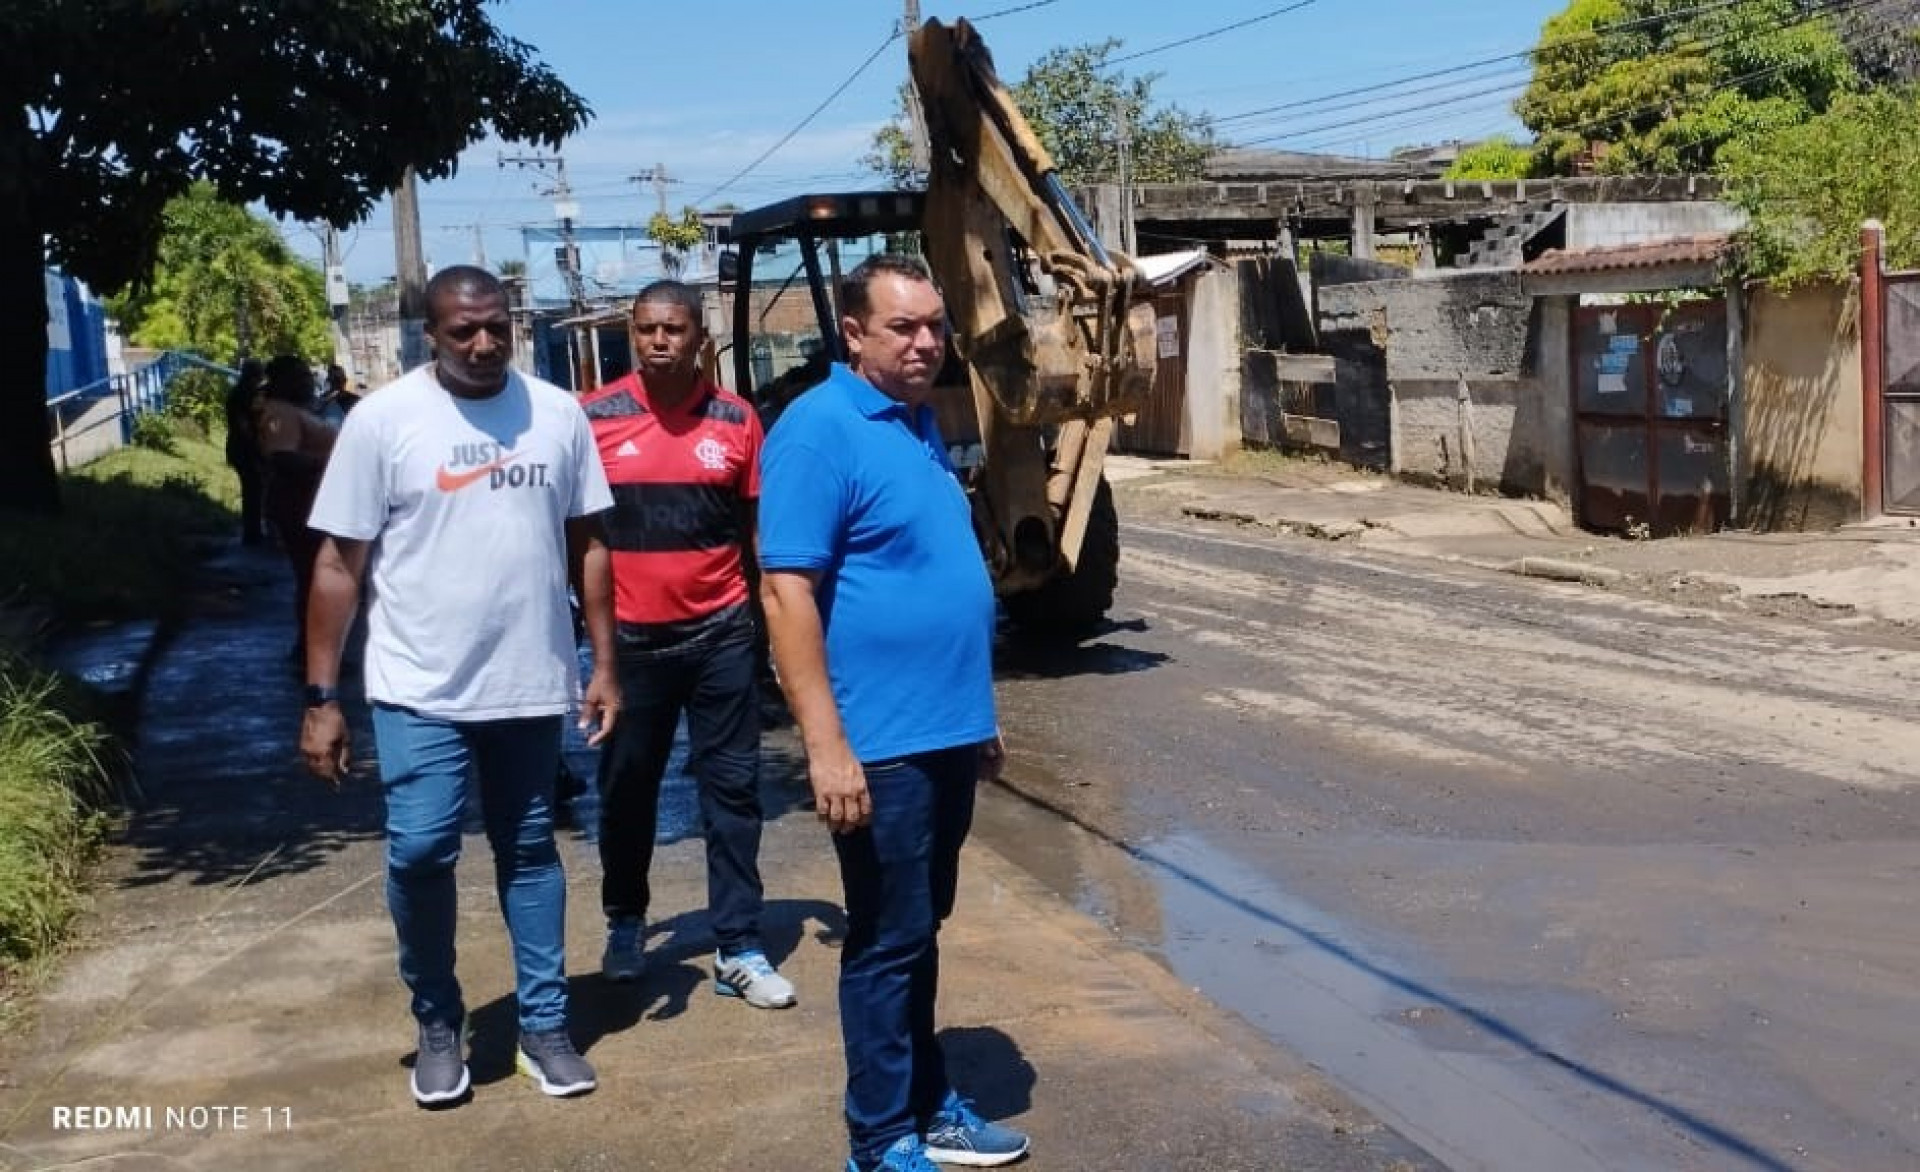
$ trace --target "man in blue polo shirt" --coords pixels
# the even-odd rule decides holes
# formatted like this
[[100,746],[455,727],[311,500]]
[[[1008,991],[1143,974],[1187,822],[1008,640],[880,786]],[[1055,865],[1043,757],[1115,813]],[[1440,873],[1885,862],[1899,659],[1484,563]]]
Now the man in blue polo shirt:
[[854,1172],[927,1172],[929,1160],[988,1167],[1017,1160],[1028,1150],[1026,1136],[981,1118],[950,1086],[935,1028],[939,926],[954,906],[960,850],[971,824],[976,781],[997,776],[1005,756],[996,725],[991,670],[995,599],[971,526],[969,503],[947,459],[928,399],[945,354],[945,304],[924,267],[910,257],[882,254],[857,266],[843,287],[841,328],[850,360],[782,413],[763,450],[760,554],[766,621],[780,681],[802,736],[819,817],[831,828],[843,879],[848,926],[842,953],[839,1002],[849,1076],[845,1103]]

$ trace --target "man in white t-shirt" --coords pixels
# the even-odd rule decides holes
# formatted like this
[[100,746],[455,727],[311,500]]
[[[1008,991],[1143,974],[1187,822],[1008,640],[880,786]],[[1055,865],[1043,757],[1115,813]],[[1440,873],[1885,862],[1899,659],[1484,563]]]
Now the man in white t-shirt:
[[[369,605],[364,671],[386,801],[387,895],[398,938],[398,963],[420,1031],[411,1092],[422,1107],[457,1103],[470,1089],[462,1038],[465,1009],[455,972],[456,864],[470,773],[477,784],[515,964],[519,1027],[518,1067],[551,1096],[592,1091],[595,1073],[568,1037],[564,945],[565,883],[552,829],[563,715],[577,699],[590,744],[604,740],[618,714],[610,558],[599,519],[612,500],[587,419],[569,393],[510,368],[511,323],[502,283],[486,270],[458,265],[429,281],[427,330],[436,358],[372,395],[347,418],[315,501],[309,524],[326,535],[316,563],[307,620],[307,707],[300,743],[310,769],[337,785],[348,767],[348,734],[336,692],[342,646],[366,579]],[[571,577],[594,651],[594,675],[580,697],[574,635],[566,594]]]

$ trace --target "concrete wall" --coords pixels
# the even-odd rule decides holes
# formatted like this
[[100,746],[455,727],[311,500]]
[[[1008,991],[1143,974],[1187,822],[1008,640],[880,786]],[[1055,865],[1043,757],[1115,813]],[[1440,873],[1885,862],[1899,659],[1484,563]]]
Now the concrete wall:
[[1574,483],[1574,453],[1567,354],[1572,298],[1545,298],[1537,301],[1518,378],[1391,379],[1393,472],[1410,480],[1489,492],[1527,495],[1567,502]]
[[1239,275],[1235,270],[1214,267],[1192,279],[1191,305],[1186,360],[1186,434],[1190,439],[1189,457],[1212,461],[1241,446],[1242,299]]
[[1857,283],[1809,285],[1785,293],[1754,285],[1747,293],[1740,468],[1743,490],[1736,524],[1766,530],[1803,530],[1832,528],[1860,517],[1862,497],[1862,381]]
[[1735,232],[1746,225],[1746,214],[1726,203],[1704,200],[1695,202],[1568,204],[1566,208],[1564,248],[1571,250],[1639,244],[1671,237]]
[[1571,442],[1551,429],[1566,428],[1566,307],[1559,299],[1535,301],[1512,272],[1469,272],[1435,277],[1322,287],[1317,292],[1322,348],[1338,360],[1331,416],[1340,422],[1342,458],[1426,482],[1562,498],[1571,480]]

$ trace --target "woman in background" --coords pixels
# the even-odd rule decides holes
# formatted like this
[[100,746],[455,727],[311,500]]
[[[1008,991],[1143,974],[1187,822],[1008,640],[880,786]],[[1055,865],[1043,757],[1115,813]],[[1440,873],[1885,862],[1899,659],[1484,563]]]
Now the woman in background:
[[266,536],[262,517],[263,476],[255,425],[266,369],[258,359],[247,358],[240,365],[238,376],[226,396],[225,411],[227,431],[225,445],[226,462],[232,467],[239,481],[241,503],[242,543],[249,546],[261,544]]
[[267,364],[264,396],[257,417],[258,448],[265,473],[265,511],[289,560],[295,583],[295,642],[289,657],[297,671],[305,668],[304,626],[308,592],[321,535],[308,526],[308,517],[335,438],[336,430],[315,412],[315,379],[305,360],[294,355],[280,355]]

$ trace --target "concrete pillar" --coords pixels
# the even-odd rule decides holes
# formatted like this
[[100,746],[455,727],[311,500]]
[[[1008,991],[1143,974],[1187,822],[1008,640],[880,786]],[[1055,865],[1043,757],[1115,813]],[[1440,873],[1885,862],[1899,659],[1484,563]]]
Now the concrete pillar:
[[1110,251],[1125,251],[1126,234],[1123,191],[1118,184],[1098,184],[1093,189],[1094,206],[1092,220],[1101,244]]
[[1372,184],[1356,184],[1352,212],[1352,237],[1350,253],[1354,258],[1370,260],[1376,257],[1374,237],[1376,230],[1376,194]]
[[1241,447],[1242,341],[1240,277],[1236,270],[1214,267],[1195,278],[1191,294],[1188,351],[1183,360],[1186,364],[1186,399],[1183,428],[1190,458],[1213,460]]

